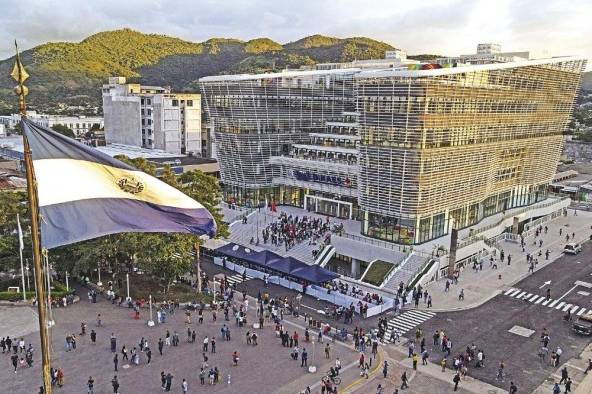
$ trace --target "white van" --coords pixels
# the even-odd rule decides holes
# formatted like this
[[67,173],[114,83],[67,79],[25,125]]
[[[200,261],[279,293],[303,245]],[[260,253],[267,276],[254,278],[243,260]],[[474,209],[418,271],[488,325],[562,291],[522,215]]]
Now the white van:
[[577,254],[582,251],[582,248],[580,244],[578,243],[568,243],[564,248],[564,253],[569,254]]

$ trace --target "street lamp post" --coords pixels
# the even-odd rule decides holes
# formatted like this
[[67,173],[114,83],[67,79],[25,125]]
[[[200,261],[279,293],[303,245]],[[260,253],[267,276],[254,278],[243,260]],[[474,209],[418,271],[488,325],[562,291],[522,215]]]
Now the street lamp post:
[[66,283],[66,288],[68,292],[69,290],[69,285],[68,276],[68,272],[66,271],[65,277]]
[[101,266],[99,263],[97,267],[98,276],[98,280],[97,284],[98,286],[102,286],[101,275]]
[[312,363],[308,369],[310,373],[315,373],[317,369],[315,365],[315,356],[316,344],[313,338],[312,343],[313,348]]
[[126,280],[127,292],[127,296],[126,301],[131,301],[131,299],[129,289],[129,273],[126,273]]
[[149,309],[150,317],[147,323],[147,324],[149,327],[153,327],[155,324],[152,317],[153,316],[152,311],[152,297],[153,296],[149,295]]

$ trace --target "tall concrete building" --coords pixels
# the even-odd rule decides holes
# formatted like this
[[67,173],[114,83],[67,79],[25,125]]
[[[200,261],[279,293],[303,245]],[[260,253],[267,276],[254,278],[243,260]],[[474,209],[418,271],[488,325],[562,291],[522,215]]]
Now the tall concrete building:
[[108,84],[103,85],[103,109],[105,121],[105,137],[107,143],[116,143],[152,149],[158,149],[175,154],[193,154],[199,157],[202,153],[201,140],[201,98],[200,94],[176,93],[171,93],[170,88],[127,83],[124,77],[111,77]]
[[205,77],[200,80],[205,104],[213,131],[226,195],[240,203],[255,204],[271,199],[277,203],[295,205],[326,215],[358,219],[362,235],[403,244],[420,244],[448,235],[451,229],[474,226],[486,217],[518,207],[533,205],[547,198],[547,187],[554,175],[563,143],[563,133],[569,121],[585,64],[583,59],[568,57],[528,60],[508,56],[512,61],[503,63],[498,56],[485,65],[482,55],[499,55],[500,48],[490,44],[482,47],[478,64],[454,63],[409,64],[402,60],[385,68],[322,67],[312,71],[292,71],[270,74]]

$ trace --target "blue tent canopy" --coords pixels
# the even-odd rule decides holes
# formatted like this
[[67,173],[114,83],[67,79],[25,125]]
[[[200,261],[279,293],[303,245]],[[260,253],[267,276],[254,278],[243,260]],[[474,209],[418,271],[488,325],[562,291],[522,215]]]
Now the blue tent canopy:
[[275,261],[283,259],[283,257],[275,253],[268,250],[264,250],[255,254],[252,256],[252,260],[251,262],[261,265],[268,266]]
[[228,244],[216,249],[216,251],[226,256],[241,259],[250,262],[254,262],[255,255],[259,253],[253,250],[243,246],[233,243]]
[[326,282],[334,279],[340,276],[333,272],[318,266],[319,265],[312,265],[306,267],[297,269],[291,273],[291,275],[314,284],[318,284]]
[[316,265],[309,265],[293,257],[283,257],[269,250],[255,251],[249,248],[234,243],[230,243],[215,250],[223,255],[230,257],[235,258],[257,265],[268,268],[270,270],[289,275],[296,278],[315,284],[319,284],[337,278],[339,275]]
[[269,268],[276,271],[286,274],[292,274],[295,270],[308,267],[308,265],[292,257],[287,257],[280,260],[274,261],[269,265]]

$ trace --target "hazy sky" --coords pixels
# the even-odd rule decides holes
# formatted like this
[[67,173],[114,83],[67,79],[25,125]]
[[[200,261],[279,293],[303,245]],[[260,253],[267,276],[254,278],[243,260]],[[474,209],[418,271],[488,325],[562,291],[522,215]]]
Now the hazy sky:
[[362,0],[327,1],[323,0],[227,0],[54,0],[0,0],[0,59],[13,55],[13,39],[17,39],[24,50],[47,41],[78,41],[95,32],[128,27],[144,32],[166,34],[192,41],[202,41],[212,37],[229,37],[247,39],[266,36],[283,44],[316,33],[340,37],[366,36],[387,42],[412,54],[429,53],[454,55],[474,52],[478,42],[496,42],[501,44],[503,50],[548,50],[549,55],[582,55],[592,58],[592,0]]

